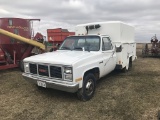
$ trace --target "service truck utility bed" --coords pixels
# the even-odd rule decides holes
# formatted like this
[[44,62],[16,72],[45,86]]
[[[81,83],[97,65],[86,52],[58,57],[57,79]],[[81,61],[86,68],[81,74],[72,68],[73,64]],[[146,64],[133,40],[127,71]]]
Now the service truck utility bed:
[[[118,21],[113,21],[109,22],[97,22],[85,24],[77,25],[76,28],[76,35],[86,35],[84,34],[93,35],[98,34],[103,35],[107,35],[109,36],[111,40],[113,45],[116,46],[117,50],[116,55],[117,59],[116,60],[116,69],[122,69],[126,67],[127,67],[127,70],[129,66],[128,60],[129,62],[128,58],[129,59],[131,60],[129,61],[133,61],[137,58],[136,53],[136,43],[134,37],[134,27],[125,23]],[[86,30],[86,26],[91,26],[93,28],[92,25],[100,25],[100,28],[95,29],[89,29],[87,34]],[[120,52],[119,50],[120,48]]]

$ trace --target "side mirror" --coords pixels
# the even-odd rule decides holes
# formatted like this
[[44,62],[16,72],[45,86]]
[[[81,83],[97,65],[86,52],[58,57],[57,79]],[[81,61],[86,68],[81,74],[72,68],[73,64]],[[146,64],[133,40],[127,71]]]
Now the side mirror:
[[121,52],[122,50],[122,46],[121,45],[118,47],[116,47],[116,52]]

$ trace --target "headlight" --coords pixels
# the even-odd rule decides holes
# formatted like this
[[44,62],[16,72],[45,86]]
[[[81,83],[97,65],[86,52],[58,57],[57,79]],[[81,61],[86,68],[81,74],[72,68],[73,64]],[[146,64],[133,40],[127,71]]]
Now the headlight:
[[29,63],[24,63],[24,68],[26,73],[29,73],[30,69],[29,71]]
[[72,72],[72,67],[67,67],[69,66],[65,67],[64,68],[64,80],[70,80],[70,82],[73,78],[71,77],[73,77]]
[[65,80],[72,80],[72,74],[65,74],[64,76]]
[[68,74],[72,74],[72,68],[70,67],[65,67],[64,69],[64,73]]

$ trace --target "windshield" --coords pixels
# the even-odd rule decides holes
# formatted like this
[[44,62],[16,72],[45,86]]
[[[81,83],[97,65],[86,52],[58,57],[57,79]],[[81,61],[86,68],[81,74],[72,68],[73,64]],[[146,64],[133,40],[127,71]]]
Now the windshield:
[[65,40],[60,47],[59,50],[71,50],[86,51],[99,51],[100,47],[100,37],[98,36],[72,36],[65,39]]

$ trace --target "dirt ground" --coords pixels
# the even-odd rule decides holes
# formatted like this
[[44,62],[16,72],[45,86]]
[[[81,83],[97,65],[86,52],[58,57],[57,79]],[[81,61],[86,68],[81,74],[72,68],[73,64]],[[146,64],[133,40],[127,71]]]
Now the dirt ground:
[[82,102],[77,99],[76,94],[73,94],[56,90],[50,89],[38,89],[35,85],[31,84],[24,80],[19,69],[13,69],[0,71],[0,120],[56,120],[54,119],[63,120],[125,120],[157,120],[157,114],[160,109],[160,58],[151,58],[153,57],[143,58],[141,56],[141,44],[137,44],[137,55],[138,59],[133,62],[132,70],[126,73],[123,73],[115,71],[100,80],[97,84],[96,92],[94,98],[87,102]]

